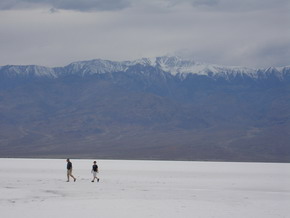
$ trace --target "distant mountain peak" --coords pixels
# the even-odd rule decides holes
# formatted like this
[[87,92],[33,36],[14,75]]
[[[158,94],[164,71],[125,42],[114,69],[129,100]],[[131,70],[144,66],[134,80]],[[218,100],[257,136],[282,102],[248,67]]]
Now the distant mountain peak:
[[199,63],[193,60],[183,58],[176,56],[159,56],[161,57],[149,58],[143,58],[131,61],[114,61],[98,59],[74,62],[66,66],[52,68],[33,65],[22,66],[10,65],[0,67],[0,73],[11,76],[15,76],[19,75],[24,76],[43,76],[55,78],[64,74],[69,75],[69,74],[85,76],[86,75],[111,73],[116,72],[124,72],[136,65],[141,65],[144,67],[153,67],[159,70],[169,73],[173,76],[177,76],[182,79],[184,79],[189,75],[193,74],[206,76],[214,78],[221,77],[227,79],[239,76],[247,76],[255,79],[260,78],[266,78],[272,75],[282,80],[286,74],[289,75],[290,67],[272,67],[265,69],[258,69],[235,66],[223,66],[203,63]]
[[162,70],[168,72],[173,75],[182,74],[185,76],[188,74],[190,74],[218,76],[218,75],[223,76],[226,74],[230,74],[234,75],[241,74],[246,74],[252,76],[257,72],[257,69],[250,68],[237,66],[223,66],[211,64],[197,62],[191,59],[182,58],[178,56],[160,56],[162,57],[150,58],[143,58],[133,62],[134,63],[138,63],[144,65],[149,65],[155,67],[157,67]]

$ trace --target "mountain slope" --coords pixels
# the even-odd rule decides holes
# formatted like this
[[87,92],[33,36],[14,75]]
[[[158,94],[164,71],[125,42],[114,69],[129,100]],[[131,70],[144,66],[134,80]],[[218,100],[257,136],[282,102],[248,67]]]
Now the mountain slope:
[[201,69],[201,64],[175,57],[160,57],[153,59],[144,59],[133,61],[118,62],[99,60],[76,62],[62,68],[50,68],[35,66],[4,66],[0,68],[0,144],[2,157],[42,157],[83,157],[106,158],[208,160],[247,161],[287,161],[290,157],[290,78],[290,67],[249,70],[248,68],[216,67],[209,65]]

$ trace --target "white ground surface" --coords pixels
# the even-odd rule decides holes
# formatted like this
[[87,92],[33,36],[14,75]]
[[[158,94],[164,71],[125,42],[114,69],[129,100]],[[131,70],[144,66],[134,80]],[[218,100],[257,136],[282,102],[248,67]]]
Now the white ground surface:
[[192,162],[144,161],[98,160],[100,182],[91,183],[91,170],[92,160],[72,160],[73,166],[73,173],[77,178],[76,182],[66,182],[66,160],[12,159],[0,159],[0,218],[33,217],[42,218],[62,217],[83,218],[91,217],[110,218],[191,218],[195,217],[226,218],[267,218],[290,217],[290,164],[240,163]]

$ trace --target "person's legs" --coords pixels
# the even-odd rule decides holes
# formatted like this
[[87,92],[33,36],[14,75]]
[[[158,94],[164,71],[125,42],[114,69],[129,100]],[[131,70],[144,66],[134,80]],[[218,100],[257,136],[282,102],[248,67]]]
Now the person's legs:
[[67,170],[67,182],[69,182],[70,170]]
[[70,175],[74,180],[75,183],[76,179],[72,174],[72,171]]
[[99,182],[99,178],[97,176],[97,172],[95,172],[94,176],[94,180],[96,177],[97,181],[98,182]]
[[68,171],[67,175],[68,179],[67,182],[69,182],[69,177],[72,177],[74,180],[75,183],[76,179],[72,174],[72,169],[71,169],[69,170]]
[[97,172],[93,171],[93,179],[92,181],[93,183],[96,177],[96,173]]

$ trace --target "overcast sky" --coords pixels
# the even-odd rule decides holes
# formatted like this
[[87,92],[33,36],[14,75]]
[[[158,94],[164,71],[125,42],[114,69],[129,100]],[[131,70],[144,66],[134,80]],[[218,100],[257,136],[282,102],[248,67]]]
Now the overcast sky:
[[34,64],[48,66],[63,66],[75,61],[95,59],[99,58],[119,61],[126,60],[132,60],[144,57],[153,57],[167,55],[177,55],[193,59],[197,61],[223,65],[235,65],[253,67],[285,66],[290,64],[290,0],[61,0],[0,0],[0,66],[10,64],[23,65]]

